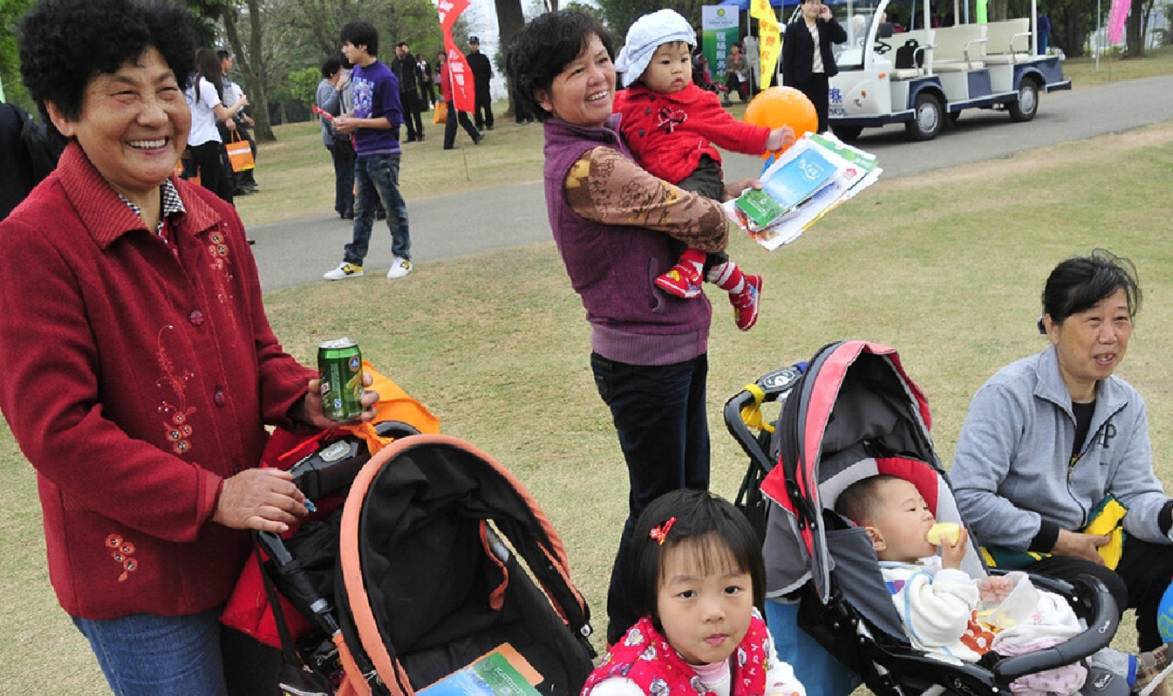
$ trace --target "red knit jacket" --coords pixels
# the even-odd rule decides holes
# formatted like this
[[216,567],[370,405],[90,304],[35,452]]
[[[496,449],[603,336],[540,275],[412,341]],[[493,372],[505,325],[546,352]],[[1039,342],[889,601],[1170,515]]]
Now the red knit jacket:
[[769,128],[738,121],[722,108],[716,95],[691,84],[679,92],[668,94],[653,92],[640,83],[617,93],[613,109],[622,115],[620,129],[637,162],[653,175],[672,183],[678,183],[694,171],[703,155],[708,155],[719,164],[722,160],[714,144],[724,149],[745,154],[758,155],[765,151]]
[[186,211],[171,221],[172,247],[158,237],[117,197],[75,143],[67,148],[58,166],[0,226],[0,396],[0,406],[22,451],[36,469],[51,580],[63,609],[73,616],[103,620],[135,613],[182,616],[224,603],[250,549],[248,534],[211,522],[223,478],[257,464],[267,438],[264,423],[286,423],[289,410],[304,396],[311,373],[282,350],[265,316],[255,264],[236,212],[205,189],[174,180]]

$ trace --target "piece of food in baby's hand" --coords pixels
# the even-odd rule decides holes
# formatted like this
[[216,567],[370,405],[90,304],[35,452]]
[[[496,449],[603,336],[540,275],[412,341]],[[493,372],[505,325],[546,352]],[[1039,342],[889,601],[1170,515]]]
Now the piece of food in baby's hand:
[[939,546],[945,543],[951,546],[957,544],[960,536],[960,525],[956,523],[945,522],[934,524],[926,534],[926,540],[932,545]]

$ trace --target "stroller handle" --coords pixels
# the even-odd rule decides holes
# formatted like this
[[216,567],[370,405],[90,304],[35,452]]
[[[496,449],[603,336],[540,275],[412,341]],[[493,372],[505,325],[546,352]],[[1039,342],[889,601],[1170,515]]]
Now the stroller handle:
[[726,403],[723,414],[727,429],[749,457],[765,471],[772,469],[774,463],[763,449],[758,439],[742,417],[742,410],[747,407],[778,401],[795,386],[807,368],[807,362],[801,362],[793,365],[769,372],[756,379],[754,383],[731,397]]
[[[1116,632],[1119,620],[1119,613],[1115,600],[1102,582],[1092,575],[1080,575],[1076,580],[1089,593],[1085,601],[1094,611],[1094,617],[1088,621],[1089,629],[1064,642],[1040,651],[1001,659],[993,665],[992,669],[999,682],[1007,684],[1022,676],[1070,664],[1087,657],[1109,645]],[[1050,584],[1038,575],[1031,575],[1031,581],[1042,586]],[[1055,590],[1067,583],[1054,583]]]

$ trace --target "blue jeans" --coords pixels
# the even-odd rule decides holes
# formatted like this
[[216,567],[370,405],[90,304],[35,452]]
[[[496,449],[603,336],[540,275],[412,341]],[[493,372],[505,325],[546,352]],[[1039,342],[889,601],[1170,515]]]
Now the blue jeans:
[[621,363],[592,353],[591,364],[599,394],[610,409],[629,474],[629,513],[622,532],[611,577],[607,600],[608,624],[607,632],[608,644],[614,643],[638,619],[628,601],[627,581],[631,566],[630,551],[631,535],[638,516],[651,501],[665,493],[682,488],[706,490],[709,485],[710,446],[705,403],[708,356],[702,355],[686,362],[660,366],[640,366]]
[[107,620],[73,618],[76,626],[88,640],[111,689],[116,696],[152,696],[160,694],[197,694],[215,696],[274,693],[280,653],[257,643],[243,634],[220,626],[218,608],[193,615],[170,617],[142,614]]
[[344,261],[356,265],[362,265],[367,252],[376,212],[377,201],[381,200],[387,212],[387,224],[392,236],[392,254],[403,259],[410,259],[410,236],[406,206],[398,188],[398,178],[400,162],[400,154],[364,156],[355,160],[355,181],[358,191],[354,211],[355,215],[352,241],[344,247]]

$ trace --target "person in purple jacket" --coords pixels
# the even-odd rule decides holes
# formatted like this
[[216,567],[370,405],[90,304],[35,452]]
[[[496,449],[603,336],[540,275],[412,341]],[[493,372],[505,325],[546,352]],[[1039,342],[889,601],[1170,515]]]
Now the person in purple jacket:
[[[652,281],[675,263],[674,239],[710,253],[723,250],[728,238],[727,222],[718,202],[681,189],[646,172],[632,158],[619,133],[612,111],[616,77],[612,39],[596,20],[576,11],[558,11],[537,16],[515,39],[506,62],[515,102],[545,124],[545,191],[551,229],[574,290],[579,294],[591,326],[591,364],[600,396],[609,407],[630,476],[628,516],[620,540],[608,596],[608,643],[616,641],[638,619],[627,596],[633,523],[650,500],[679,488],[707,489],[709,482],[709,438],[706,413],[707,342],[712,307],[704,297],[686,300],[664,293]],[[732,183],[726,191],[741,191],[747,182]]]
[[388,279],[402,278],[413,270],[410,255],[410,236],[406,206],[397,186],[401,154],[398,134],[403,118],[397,79],[389,68],[377,59],[378,35],[374,27],[366,22],[351,22],[343,27],[341,34],[341,52],[354,67],[350,76],[353,110],[333,119],[335,132],[353,135],[355,148],[355,183],[357,190],[352,241],[345,246],[343,262],[322,276],[328,281],[363,276],[363,266],[379,199],[387,212],[387,223],[392,236],[392,265],[387,274]]

